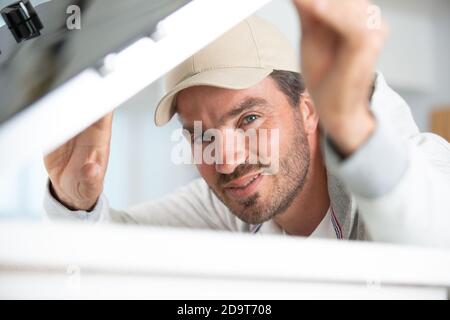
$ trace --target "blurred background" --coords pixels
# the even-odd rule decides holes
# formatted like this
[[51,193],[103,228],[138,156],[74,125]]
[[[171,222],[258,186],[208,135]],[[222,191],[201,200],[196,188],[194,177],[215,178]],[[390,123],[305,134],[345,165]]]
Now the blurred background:
[[[409,103],[416,121],[422,131],[431,131],[436,132],[450,139],[450,40],[450,0],[432,0],[428,1],[416,0],[374,0],[380,6],[383,17],[387,19],[391,27],[391,34],[380,60],[379,69],[383,72],[391,86]],[[163,81],[159,80],[116,111],[114,121],[111,156],[105,187],[105,192],[112,206],[116,208],[124,208],[140,202],[152,200],[171,192],[197,177],[196,169],[187,165],[176,166],[170,162],[171,149],[176,142],[171,141],[171,133],[179,126],[176,119],[164,128],[156,128],[153,122],[153,111],[158,100],[164,93]],[[42,204],[47,177],[41,158],[36,158],[23,168],[0,177],[0,217],[4,219],[16,218],[25,219],[40,219],[43,213]],[[291,41],[298,51],[300,34],[298,19],[290,0],[274,0],[257,14],[273,22]],[[0,8],[14,1],[0,0]],[[44,1],[32,1],[35,5]]]

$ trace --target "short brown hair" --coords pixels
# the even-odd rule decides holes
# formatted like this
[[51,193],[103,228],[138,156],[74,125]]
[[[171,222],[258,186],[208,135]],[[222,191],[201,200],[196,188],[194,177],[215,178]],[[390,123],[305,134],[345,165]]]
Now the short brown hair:
[[297,107],[300,102],[300,96],[304,93],[305,89],[305,83],[303,77],[300,73],[293,72],[287,71],[275,70],[269,75],[274,79],[277,84],[279,88],[286,96],[293,107]]

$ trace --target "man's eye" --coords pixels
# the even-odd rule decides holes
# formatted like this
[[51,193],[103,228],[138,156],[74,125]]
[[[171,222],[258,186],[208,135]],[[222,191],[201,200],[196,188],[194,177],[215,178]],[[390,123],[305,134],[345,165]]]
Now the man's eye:
[[242,124],[244,125],[248,125],[255,121],[260,117],[256,115],[250,115],[245,117],[244,118]]

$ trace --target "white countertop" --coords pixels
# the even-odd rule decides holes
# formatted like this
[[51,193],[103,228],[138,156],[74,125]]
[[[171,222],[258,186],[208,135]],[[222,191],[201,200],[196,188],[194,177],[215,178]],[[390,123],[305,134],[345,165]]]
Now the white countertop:
[[[67,283],[78,282],[77,297],[183,297],[261,297],[265,298],[346,297],[350,298],[359,297],[415,298],[419,297],[446,298],[446,291],[450,286],[450,252],[425,248],[401,247],[389,245],[267,236],[242,235],[225,233],[133,227],[1,223],[0,228],[0,297],[72,297],[73,292],[67,289]],[[43,291],[30,290],[38,285]],[[176,291],[167,289],[177,287]]]

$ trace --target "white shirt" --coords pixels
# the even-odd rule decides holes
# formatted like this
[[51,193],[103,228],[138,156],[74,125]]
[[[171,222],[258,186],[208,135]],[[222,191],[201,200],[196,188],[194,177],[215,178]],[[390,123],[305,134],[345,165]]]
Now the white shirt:
[[[212,192],[203,179],[197,179],[188,185],[169,195],[159,201],[146,203],[124,210],[116,210],[109,207],[108,201],[105,195],[101,196],[96,206],[92,212],[78,211],[70,211],[54,199],[47,188],[44,204],[48,217],[53,220],[69,220],[95,223],[100,222],[118,222],[167,227],[202,229],[210,229],[258,234],[287,235],[272,219],[260,226],[247,224],[236,217]],[[337,220],[331,207],[325,217],[310,237],[334,239],[339,238],[337,229]],[[340,234],[343,233],[339,226]]]
[[310,238],[318,238],[335,239],[339,238],[339,230],[342,235],[342,230],[340,230],[340,228],[337,223],[336,225],[337,220],[333,217],[332,209],[330,208],[326,215],[323,219],[319,225],[315,230],[310,236]]
[[[331,208],[330,208],[320,223],[309,237],[310,238],[335,239],[342,239],[342,229],[337,221]],[[257,225],[251,226],[250,231],[255,234],[280,234],[287,235],[287,233],[283,230],[272,220],[271,220],[261,225]]]

